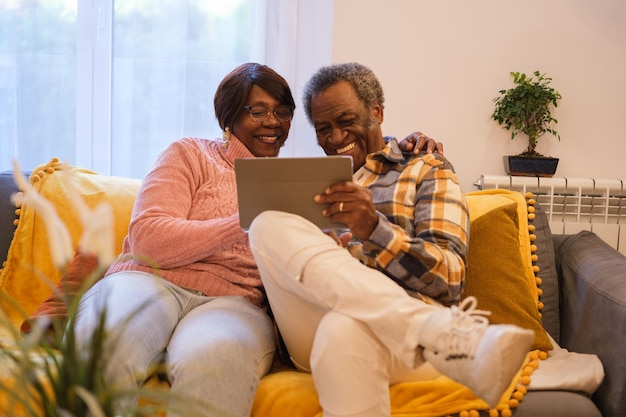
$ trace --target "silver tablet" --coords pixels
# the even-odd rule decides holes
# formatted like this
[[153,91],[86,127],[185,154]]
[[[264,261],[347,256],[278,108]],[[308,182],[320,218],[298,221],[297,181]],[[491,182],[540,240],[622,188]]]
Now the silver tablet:
[[329,156],[325,157],[274,157],[239,159],[235,160],[235,167],[240,220],[240,225],[246,231],[255,217],[262,212],[268,210],[276,210],[289,212],[301,215],[322,228],[345,228],[345,224],[332,222],[329,218],[323,216],[322,211],[326,206],[316,203],[313,199],[316,194],[320,194],[332,183],[352,180],[352,158],[347,156]]

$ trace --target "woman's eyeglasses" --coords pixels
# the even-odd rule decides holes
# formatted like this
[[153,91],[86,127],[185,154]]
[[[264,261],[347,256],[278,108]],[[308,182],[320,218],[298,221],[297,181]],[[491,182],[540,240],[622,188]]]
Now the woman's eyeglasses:
[[270,114],[273,114],[276,119],[282,122],[290,121],[293,117],[294,112],[292,108],[288,107],[279,107],[273,110],[267,108],[262,106],[243,106],[249,113],[253,121],[258,122],[262,122],[266,120],[270,117]]

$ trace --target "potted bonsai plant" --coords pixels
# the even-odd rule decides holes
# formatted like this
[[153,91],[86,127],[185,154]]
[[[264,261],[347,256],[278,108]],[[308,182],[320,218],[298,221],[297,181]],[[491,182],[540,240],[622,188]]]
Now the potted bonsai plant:
[[491,117],[506,130],[511,130],[511,140],[521,133],[527,135],[528,145],[525,151],[517,155],[508,155],[504,157],[505,168],[508,175],[541,176],[551,177],[555,174],[559,158],[547,157],[536,151],[538,139],[547,133],[561,139],[553,125],[559,122],[552,116],[552,110],[557,107],[561,94],[550,86],[552,79],[536,70],[533,76],[528,77],[525,73],[511,72],[515,86],[509,89],[499,91],[500,95],[494,99],[495,108]]

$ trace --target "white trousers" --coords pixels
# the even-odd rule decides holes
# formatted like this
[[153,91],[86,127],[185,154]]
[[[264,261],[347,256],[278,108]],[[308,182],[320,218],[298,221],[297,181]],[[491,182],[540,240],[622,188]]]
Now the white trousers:
[[378,417],[390,415],[389,384],[431,378],[439,374],[430,366],[425,364],[417,348],[420,328],[436,307],[409,296],[401,287],[384,274],[361,263],[313,224],[299,216],[283,212],[267,211],[256,217],[249,231],[250,245],[261,274],[271,307],[292,360],[300,370],[312,372],[325,417],[343,416]]

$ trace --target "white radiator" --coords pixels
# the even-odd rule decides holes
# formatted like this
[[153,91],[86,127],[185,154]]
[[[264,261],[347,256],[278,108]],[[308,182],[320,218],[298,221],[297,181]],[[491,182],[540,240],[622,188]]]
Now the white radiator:
[[532,192],[536,197],[537,201],[548,216],[552,233],[557,234],[574,234],[582,230],[590,230],[626,256],[626,193],[623,180],[613,179],[560,178],[508,176],[496,175],[482,175],[474,184],[478,189],[504,188],[524,192]]

